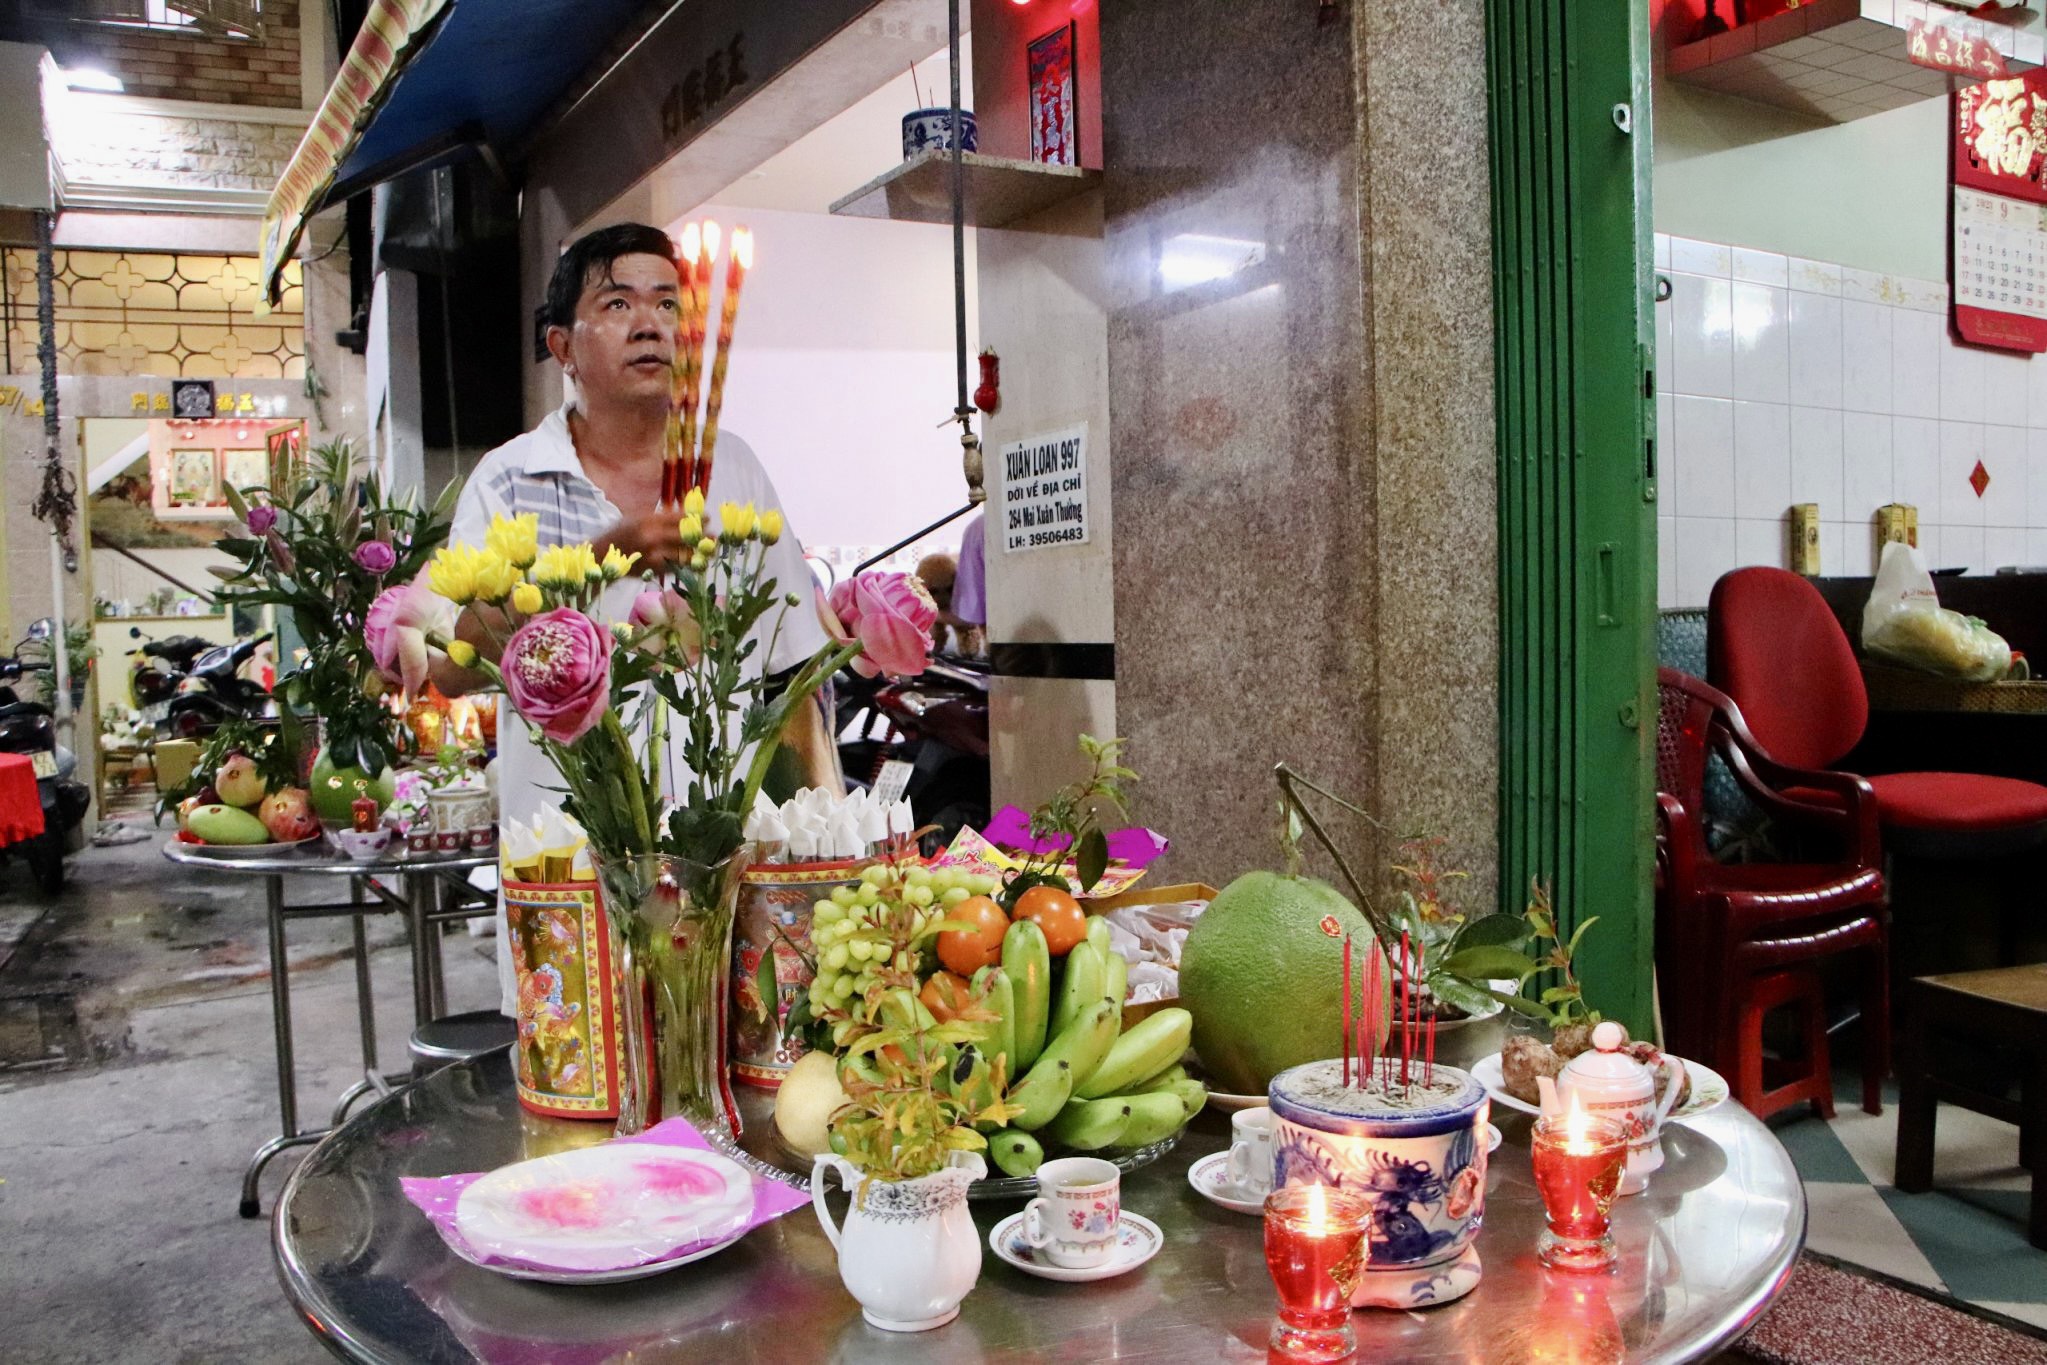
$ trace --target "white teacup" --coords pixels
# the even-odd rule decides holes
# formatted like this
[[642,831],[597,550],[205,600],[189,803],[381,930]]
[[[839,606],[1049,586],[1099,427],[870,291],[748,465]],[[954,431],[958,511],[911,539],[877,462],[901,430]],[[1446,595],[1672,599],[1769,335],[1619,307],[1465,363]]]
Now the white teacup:
[[1239,1111],[1232,1116],[1232,1144],[1225,1168],[1226,1180],[1239,1191],[1262,1198],[1272,1190],[1275,1170],[1273,1142],[1275,1129],[1274,1117],[1270,1107],[1260,1106]]
[[1042,1249],[1053,1265],[1066,1268],[1097,1267],[1109,1261],[1117,1245],[1120,1216],[1120,1170],[1109,1161],[1085,1156],[1046,1161],[1035,1172],[1041,1195],[1031,1200],[1024,1210],[1023,1241],[1033,1249]]

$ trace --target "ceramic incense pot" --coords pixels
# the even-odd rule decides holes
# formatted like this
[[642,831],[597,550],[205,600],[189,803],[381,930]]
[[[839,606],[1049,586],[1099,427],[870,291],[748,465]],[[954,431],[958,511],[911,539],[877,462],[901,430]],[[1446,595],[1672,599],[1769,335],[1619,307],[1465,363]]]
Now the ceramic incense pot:
[[1383,1078],[1345,1086],[1342,1061],[1331,1059],[1292,1068],[1271,1080],[1268,1095],[1275,1118],[1274,1187],[1320,1184],[1360,1194],[1372,1202],[1368,1265],[1353,1305],[1405,1310],[1456,1300],[1477,1285],[1483,1269],[1473,1243],[1483,1222],[1487,1161],[1489,1101],[1484,1086],[1459,1068],[1437,1065],[1430,1084],[1421,1083],[1419,1067],[1410,1069],[1410,1085],[1399,1084],[1397,1063],[1387,1084]]

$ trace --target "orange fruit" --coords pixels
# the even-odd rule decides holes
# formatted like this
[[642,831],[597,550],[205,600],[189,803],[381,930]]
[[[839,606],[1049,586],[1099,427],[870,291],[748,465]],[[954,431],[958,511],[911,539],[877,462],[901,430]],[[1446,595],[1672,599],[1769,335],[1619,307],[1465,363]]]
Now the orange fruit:
[[940,1024],[950,1021],[970,1002],[970,984],[964,978],[947,971],[939,971],[928,979],[920,992],[920,999]]
[[975,895],[944,911],[944,918],[969,923],[971,928],[942,931],[937,938],[937,955],[945,968],[968,978],[980,968],[995,965],[1000,961],[1003,941],[1009,922],[1001,907],[988,897]]
[[1029,888],[1017,901],[1013,919],[1036,921],[1046,938],[1050,954],[1055,957],[1065,955],[1086,936],[1086,914],[1076,899],[1065,890],[1048,885]]

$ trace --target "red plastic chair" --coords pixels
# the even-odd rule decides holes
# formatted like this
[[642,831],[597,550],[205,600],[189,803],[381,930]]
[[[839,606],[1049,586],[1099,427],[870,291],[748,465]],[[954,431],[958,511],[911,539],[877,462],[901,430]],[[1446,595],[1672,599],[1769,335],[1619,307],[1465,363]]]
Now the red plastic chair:
[[[1771,1091],[1763,1086],[1762,1017],[1770,1006],[1810,996],[1798,977],[1829,957],[1852,955],[1859,960],[1864,1028],[1863,1108],[1881,1113],[1881,1083],[1888,1070],[1889,1009],[1888,944],[1877,803],[1867,781],[1845,773],[1791,767],[1775,760],[1754,738],[1732,700],[1699,680],[1669,668],[1660,669],[1657,743],[1659,826],[1656,953],[1667,1045],[1677,1055],[1698,1058],[1727,1076],[1738,1100],[1760,1117],[1801,1099],[1813,1099],[1827,1118],[1833,1113],[1823,1017],[1814,1009],[1803,1009],[1808,1075]],[[1721,864],[1708,852],[1701,810],[1708,757],[1717,753],[1752,801],[1786,824],[1808,828],[1839,851],[1832,862]]]
[[[1784,763],[1815,769],[1833,768],[1861,739],[1868,719],[1867,694],[1857,659],[1841,626],[1817,590],[1804,578],[1779,568],[1749,567],[1725,574],[1713,588],[1708,611],[1708,679],[1733,701],[1761,746]],[[2020,852],[2047,843],[2047,786],[2005,777],[1951,772],[1907,772],[1869,777],[1880,808],[1886,847],[1896,854],[1937,858],[1989,858]]]

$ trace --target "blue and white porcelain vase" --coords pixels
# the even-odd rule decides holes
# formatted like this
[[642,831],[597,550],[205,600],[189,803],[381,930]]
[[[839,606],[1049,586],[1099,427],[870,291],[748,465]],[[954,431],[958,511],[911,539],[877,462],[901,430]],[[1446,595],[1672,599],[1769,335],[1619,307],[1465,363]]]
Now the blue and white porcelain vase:
[[[946,106],[914,110],[904,115],[901,122],[903,155],[906,161],[928,151],[951,149],[951,108]],[[963,108],[960,113],[961,151],[972,152],[977,151],[977,128],[974,113]]]
[[1273,1078],[1267,1094],[1275,1117],[1274,1186],[1321,1184],[1363,1194],[1375,1205],[1368,1237],[1369,1268],[1354,1304],[1407,1309],[1455,1300],[1477,1285],[1482,1269],[1473,1244],[1483,1223],[1487,1164],[1489,1101],[1484,1086],[1460,1069],[1438,1064],[1428,1085],[1411,1069],[1411,1085],[1344,1085],[1341,1062],[1334,1059],[1297,1066]]

